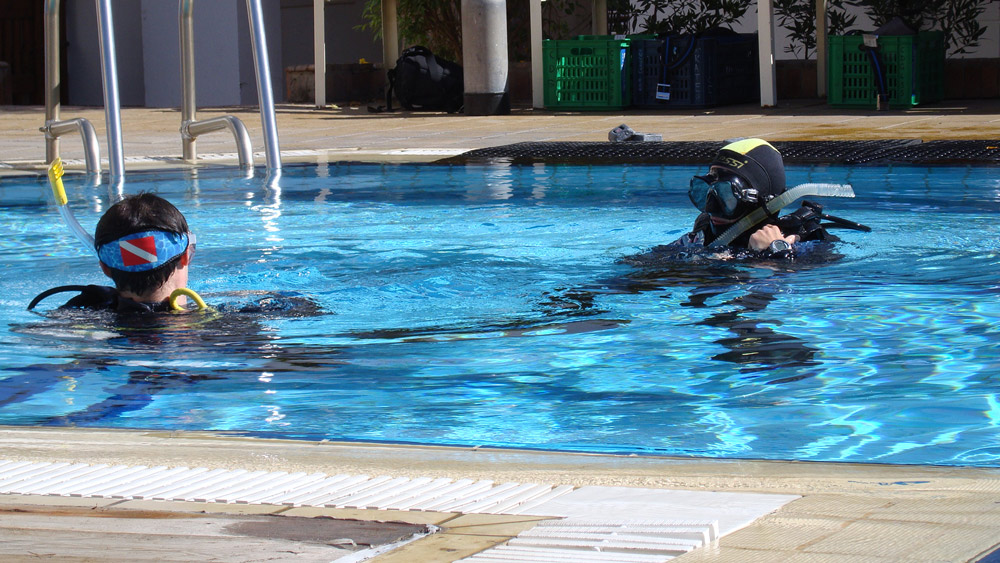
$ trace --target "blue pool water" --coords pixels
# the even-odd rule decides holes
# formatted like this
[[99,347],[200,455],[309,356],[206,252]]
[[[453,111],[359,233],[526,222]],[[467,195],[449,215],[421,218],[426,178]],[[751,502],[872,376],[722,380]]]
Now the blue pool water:
[[[61,221],[42,179],[4,179],[0,185],[0,308],[0,424],[234,431],[261,436],[736,458],[1000,466],[1000,226],[1000,182],[995,169],[892,167],[789,167],[789,182],[850,182],[859,196],[852,200],[823,199],[828,212],[873,226],[873,233],[839,230],[838,258],[781,269],[728,263],[679,263],[637,268],[620,260],[686,233],[696,213],[686,198],[687,179],[701,168],[677,166],[473,166],[340,164],[286,168],[279,179],[246,178],[227,170],[130,174],[125,191],[155,191],[181,208],[199,239],[189,284],[216,305],[231,309],[261,301],[260,291],[299,295],[320,309],[184,317],[164,328],[126,331],[105,315],[52,313],[66,295],[42,302],[42,314],[24,311],[29,299],[53,285],[108,282]],[[108,205],[107,190],[69,176],[72,209],[88,230]]]

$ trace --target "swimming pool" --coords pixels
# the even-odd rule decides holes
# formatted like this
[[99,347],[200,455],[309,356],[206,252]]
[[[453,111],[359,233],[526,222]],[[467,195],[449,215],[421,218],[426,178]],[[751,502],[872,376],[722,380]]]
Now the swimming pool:
[[[685,233],[696,215],[684,191],[695,166],[332,165],[287,167],[279,179],[246,178],[231,169],[130,174],[125,191],[154,190],[181,208],[199,239],[189,284],[211,303],[233,307],[259,299],[252,291],[283,291],[306,297],[320,310],[240,314],[146,331],[119,331],[110,319],[89,314],[44,316],[24,310],[31,297],[54,285],[108,282],[61,222],[43,179],[5,179],[0,186],[0,219],[7,234],[0,245],[0,424],[228,431],[261,436],[710,457],[1000,466],[1000,299],[1000,182],[992,168],[789,166],[789,182],[850,182],[858,198],[822,200],[830,213],[875,227],[872,233],[838,230],[840,259],[779,269],[727,263],[637,267],[620,260]],[[87,230],[109,203],[106,190],[67,176],[72,208]],[[39,308],[49,310],[63,301],[58,295]]]

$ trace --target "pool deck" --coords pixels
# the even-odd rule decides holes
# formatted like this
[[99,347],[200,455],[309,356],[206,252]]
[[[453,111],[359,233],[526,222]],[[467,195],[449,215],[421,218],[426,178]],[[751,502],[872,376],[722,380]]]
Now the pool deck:
[[[480,479],[558,484],[797,495],[802,497],[702,548],[676,559],[682,562],[890,562],[977,561],[1000,547],[1000,470],[989,469],[661,458],[242,439],[209,434],[0,427],[0,460],[176,466]],[[748,105],[696,111],[598,113],[559,113],[516,110],[513,115],[480,117],[441,114],[369,113],[363,108],[279,106],[277,116],[283,162],[427,161],[471,149],[529,141],[605,141],[610,130],[623,122],[639,132],[662,134],[666,141],[716,141],[752,135],[774,141],[875,139],[1000,140],[1000,100],[950,101],[905,111],[835,110],[818,101],[792,101],[768,110]],[[439,525],[443,530],[375,558],[374,562],[454,561],[501,543],[537,523],[537,519],[508,516],[247,505],[99,499],[29,495],[0,495],[0,537],[22,541],[0,541],[0,557],[5,561],[47,559],[81,561],[114,560],[203,561],[207,554],[220,561],[277,560],[333,560],[343,554],[334,546],[298,537],[293,546],[277,525],[252,540],[230,533],[200,534],[210,515],[278,515],[282,518],[328,516],[334,520],[397,521]],[[180,161],[179,113],[176,109],[122,109],[126,170],[191,166]],[[0,118],[0,177],[44,172],[43,110],[37,107],[1,107]],[[229,133],[213,133],[197,141],[205,165],[229,165],[236,161]],[[255,107],[198,112],[201,119],[231,113],[247,124],[255,151],[263,151],[260,121]],[[128,518],[170,528],[174,534],[96,527],[95,521]],[[62,118],[85,117],[95,126],[106,158],[103,110],[63,107]],[[62,155],[71,169],[82,169],[80,139],[73,135],[62,138]],[[135,550],[138,540],[149,548]]]
[[[428,161],[466,150],[532,141],[607,141],[609,131],[624,122],[637,132],[662,134],[664,141],[718,141],[738,137],[759,137],[771,141],[920,139],[925,140],[1000,140],[1000,99],[948,102],[906,110],[880,111],[831,109],[819,100],[789,101],[769,110],[747,105],[688,111],[559,113],[520,109],[507,116],[472,116],[438,113],[369,113],[365,107],[332,107],[320,110],[304,105],[280,105],[276,112],[278,135],[283,162],[352,161]],[[121,115],[125,170],[186,166],[180,159],[180,112],[175,109],[123,108]],[[44,165],[44,137],[38,130],[44,121],[44,111],[38,107],[7,106],[0,109],[0,175],[39,171]],[[235,164],[235,145],[229,132],[217,132],[200,137],[196,145],[203,164]],[[239,117],[250,132],[257,165],[264,165],[261,119],[256,108],[225,108],[199,111],[199,120],[229,114]],[[107,159],[105,119],[102,108],[62,108],[61,118],[85,117],[97,130],[103,160]],[[75,133],[60,138],[62,159],[83,159],[82,143]],[[82,162],[68,165],[68,169],[82,169]]]

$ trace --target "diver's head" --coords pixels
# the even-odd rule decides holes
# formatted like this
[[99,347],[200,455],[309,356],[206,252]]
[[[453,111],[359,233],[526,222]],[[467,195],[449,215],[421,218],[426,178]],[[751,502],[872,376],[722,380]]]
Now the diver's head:
[[712,216],[729,221],[738,219],[785,191],[785,175],[782,157],[776,149],[764,140],[752,138],[733,142],[722,148],[712,161],[708,175],[693,177],[690,184],[689,196],[693,204],[700,210]]
[[166,200],[150,193],[142,193],[126,197],[109,208],[98,222],[95,234],[95,247],[104,272],[114,280],[118,289],[137,295],[145,295],[162,287],[173,274],[188,264],[194,248],[194,235],[190,233],[186,219],[178,209]]

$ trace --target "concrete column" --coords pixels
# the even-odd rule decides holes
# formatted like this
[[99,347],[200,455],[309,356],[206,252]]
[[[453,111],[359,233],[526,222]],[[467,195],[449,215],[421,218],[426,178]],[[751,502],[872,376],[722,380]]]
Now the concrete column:
[[462,0],[463,71],[464,77],[464,103],[466,115],[498,115],[511,113],[508,89],[508,69],[506,6],[505,0]]
[[605,35],[608,33],[607,18],[607,0],[593,0],[592,7],[592,33],[595,35]]
[[318,109],[326,106],[326,63],[325,30],[325,0],[313,0],[313,9],[314,61],[314,83],[315,105]]
[[384,69],[387,70],[394,68],[396,61],[399,57],[400,53],[399,46],[398,21],[397,17],[398,5],[397,0],[381,0],[382,16],[383,56],[383,61]]
[[543,48],[541,0],[529,0],[531,65],[532,87],[532,107],[538,109],[544,108],[544,71]]
[[821,98],[825,97],[827,92],[827,36],[826,13],[826,0],[815,0],[817,40],[816,46],[817,76],[817,96]]
[[758,0],[757,10],[758,14],[759,64],[760,75],[761,107],[772,107],[776,105],[776,76],[774,64],[773,15],[773,0]]

